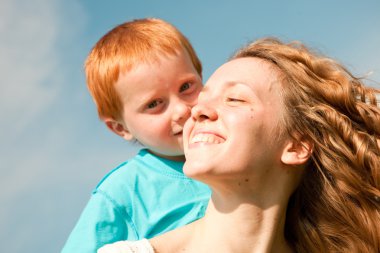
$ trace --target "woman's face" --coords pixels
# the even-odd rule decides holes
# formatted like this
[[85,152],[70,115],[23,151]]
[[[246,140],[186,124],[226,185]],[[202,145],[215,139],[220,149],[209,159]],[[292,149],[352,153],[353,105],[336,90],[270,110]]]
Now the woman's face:
[[283,110],[280,94],[280,86],[278,78],[278,72],[270,63],[260,59],[251,57],[235,59],[222,65],[210,78],[201,92],[198,99],[198,103],[192,110],[192,116],[185,125],[184,136],[184,145],[186,160],[184,171],[190,177],[201,179],[207,176],[231,177],[231,175],[245,177],[244,180],[248,180],[253,176],[258,176],[267,173],[269,176],[268,169],[279,163],[282,147],[279,136],[279,125]]

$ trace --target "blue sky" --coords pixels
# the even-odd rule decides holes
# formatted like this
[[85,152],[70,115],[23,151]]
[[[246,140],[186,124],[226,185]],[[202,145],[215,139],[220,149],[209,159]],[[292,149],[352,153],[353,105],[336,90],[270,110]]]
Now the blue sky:
[[98,119],[94,105],[86,89],[82,65],[89,51],[100,37],[114,26],[131,19],[146,17],[159,17],[173,23],[189,38],[204,64],[204,80],[239,47],[254,39],[266,36],[276,36],[288,40],[300,40],[345,64],[355,75],[365,75],[372,72],[371,78],[380,82],[380,0],[358,1],[337,0],[305,1],[259,1],[251,0],[219,1],[209,0],[178,1],[128,0],[121,1],[81,0],[0,0],[0,186],[0,252],[59,252],[98,181],[110,170],[133,155],[138,148],[109,132]]

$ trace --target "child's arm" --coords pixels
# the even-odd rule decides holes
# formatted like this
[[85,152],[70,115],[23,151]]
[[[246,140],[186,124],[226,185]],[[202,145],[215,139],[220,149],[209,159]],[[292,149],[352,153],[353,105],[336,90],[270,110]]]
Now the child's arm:
[[115,203],[115,202],[102,192],[97,191],[92,196],[86,207],[82,213],[75,227],[65,245],[61,253],[95,253],[97,249],[106,244],[121,240],[125,240],[128,239],[133,240],[137,239],[137,235],[132,225],[128,223],[129,217],[124,217],[126,216]]

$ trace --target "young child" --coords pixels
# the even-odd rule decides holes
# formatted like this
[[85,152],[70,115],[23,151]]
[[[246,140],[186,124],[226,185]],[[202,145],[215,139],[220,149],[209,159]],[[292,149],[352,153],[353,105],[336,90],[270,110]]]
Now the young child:
[[184,158],[182,138],[183,125],[190,115],[190,111],[197,101],[198,94],[202,87],[201,73],[202,69],[201,64],[189,41],[174,27],[161,19],[139,19],[119,25],[110,31],[97,42],[86,60],[85,67],[88,88],[95,102],[100,117],[111,131],[129,141],[136,140],[145,147],[134,157],[109,173],[97,186],[64,247],[62,252],[67,253],[79,252],[84,253],[88,252],[92,253],[105,244],[121,240],[135,240],[143,238],[150,238],[161,233],[189,223],[203,216],[210,196],[210,190],[206,185],[188,178],[182,172]]

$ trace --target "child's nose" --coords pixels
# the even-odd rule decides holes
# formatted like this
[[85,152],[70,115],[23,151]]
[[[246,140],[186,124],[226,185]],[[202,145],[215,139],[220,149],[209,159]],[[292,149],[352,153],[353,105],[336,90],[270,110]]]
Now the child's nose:
[[190,117],[191,113],[191,106],[183,102],[178,102],[175,106],[174,111],[172,117],[173,121],[178,122],[182,121],[184,122]]

